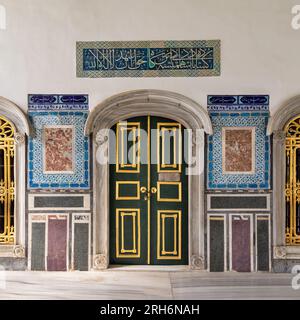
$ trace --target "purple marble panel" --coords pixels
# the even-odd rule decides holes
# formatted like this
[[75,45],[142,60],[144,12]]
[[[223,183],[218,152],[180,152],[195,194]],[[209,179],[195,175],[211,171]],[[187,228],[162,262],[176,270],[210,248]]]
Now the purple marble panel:
[[67,217],[60,215],[61,216],[54,215],[50,215],[48,221],[48,245],[47,268],[48,271],[67,271],[67,261],[66,257],[67,253]]
[[232,270],[243,272],[251,272],[251,246],[250,235],[251,237],[250,230],[250,221],[251,221],[249,216],[244,216],[243,218],[240,216],[232,216],[232,248],[231,252],[232,256]]

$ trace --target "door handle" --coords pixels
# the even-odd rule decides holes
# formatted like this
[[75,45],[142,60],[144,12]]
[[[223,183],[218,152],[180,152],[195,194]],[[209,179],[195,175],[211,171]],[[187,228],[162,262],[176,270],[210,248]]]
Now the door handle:
[[143,185],[140,189],[140,191],[142,194],[146,194],[144,196],[144,200],[147,201],[150,196],[150,192],[148,192],[147,188],[144,186]]
[[140,192],[146,195],[144,195],[144,200],[148,200],[150,197],[152,192],[152,194],[158,193],[157,192],[157,188],[155,187],[151,187],[151,189],[150,190],[146,190],[148,189],[144,186],[143,185],[140,189]]
[[140,188],[140,192],[142,193],[146,193],[147,192],[147,188],[143,186]]
[[157,194],[157,188],[155,187],[151,187],[151,193],[155,194],[156,192]]

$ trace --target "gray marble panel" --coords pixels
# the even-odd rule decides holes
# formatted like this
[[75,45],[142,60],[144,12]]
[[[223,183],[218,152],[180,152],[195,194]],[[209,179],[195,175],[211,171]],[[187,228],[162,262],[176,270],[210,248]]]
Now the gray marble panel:
[[67,195],[63,197],[57,196],[35,196],[34,199],[34,207],[37,208],[52,208],[50,207],[56,208],[54,207],[66,208],[70,207],[75,208],[79,208],[84,207],[84,197],[79,196],[73,197],[75,196],[67,196]]
[[257,220],[257,270],[260,271],[269,271],[269,221],[267,220]]
[[209,251],[210,257],[210,263],[209,268],[211,272],[220,272],[224,271],[224,220],[211,220],[210,223],[210,235],[209,239],[210,243],[209,249],[210,247],[210,253]]
[[86,223],[75,223],[74,228],[74,270],[87,271],[88,269],[89,247],[89,225]]
[[45,223],[32,223],[32,228],[31,257],[31,270],[45,270]]
[[211,196],[211,210],[216,209],[266,209],[267,207],[267,197],[258,196],[238,196],[240,197],[234,196]]

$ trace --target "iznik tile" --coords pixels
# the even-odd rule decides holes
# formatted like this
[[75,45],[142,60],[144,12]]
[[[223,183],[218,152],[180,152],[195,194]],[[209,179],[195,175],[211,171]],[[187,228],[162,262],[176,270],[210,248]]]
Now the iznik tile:
[[52,95],[54,94],[48,95],[32,94],[28,96],[28,111],[37,111],[48,110],[52,111],[59,110],[89,110],[88,101],[88,95]]
[[35,132],[34,137],[29,137],[28,152],[28,187],[31,189],[38,189],[42,188],[51,189],[86,189],[90,187],[89,168],[89,138],[84,136],[84,128],[86,120],[88,116],[88,99],[87,95],[29,95],[29,110],[28,114]]
[[211,118],[213,129],[213,135],[208,137],[207,170],[207,189],[270,189],[270,138],[266,135],[266,131],[269,115],[268,109],[269,97],[260,95],[256,96],[245,95],[243,96],[208,96],[208,109]]
[[145,41],[117,42],[113,41],[109,42],[77,42],[77,77],[177,77],[182,76],[187,77],[210,76],[216,76],[220,75],[220,40],[173,41]]

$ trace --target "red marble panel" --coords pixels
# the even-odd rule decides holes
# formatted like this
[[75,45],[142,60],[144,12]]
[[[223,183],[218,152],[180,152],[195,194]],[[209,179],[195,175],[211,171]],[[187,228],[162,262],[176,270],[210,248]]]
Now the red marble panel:
[[251,128],[247,129],[243,128],[239,129],[234,129],[226,128],[223,132],[223,162],[223,168],[225,172],[253,172],[253,156],[252,152],[255,150],[252,150],[253,144],[253,129]]
[[47,270],[52,271],[66,271],[67,269],[67,216],[60,216],[50,215],[48,221],[48,247],[47,266]]
[[232,244],[231,248],[232,248],[231,252],[232,258],[232,270],[243,272],[251,272],[251,243],[250,239],[251,235],[250,222],[251,221],[249,216],[244,216],[243,218],[239,216],[232,216]]
[[44,164],[45,172],[73,172],[73,127],[44,127],[44,147],[45,157]]

